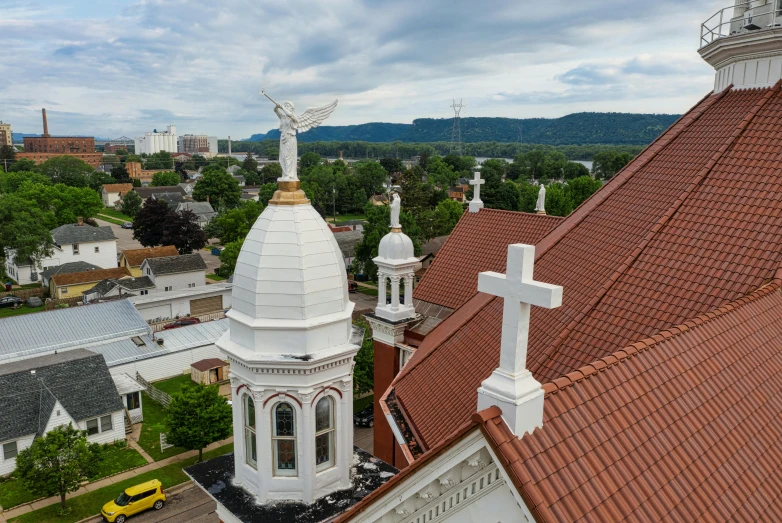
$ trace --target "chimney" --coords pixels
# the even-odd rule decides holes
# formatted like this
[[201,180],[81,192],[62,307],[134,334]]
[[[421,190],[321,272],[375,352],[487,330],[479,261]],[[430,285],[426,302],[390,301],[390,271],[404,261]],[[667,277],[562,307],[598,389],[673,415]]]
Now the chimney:
[[206,198],[207,203],[210,203],[210,195],[207,195]]
[[79,216],[78,218],[77,216],[77,226],[81,227],[82,226],[84,225],[83,221],[83,217]]
[[343,151],[340,150],[339,153],[339,159],[344,161],[343,158]]
[[42,109],[43,127],[43,137],[49,137],[47,117],[45,108]]

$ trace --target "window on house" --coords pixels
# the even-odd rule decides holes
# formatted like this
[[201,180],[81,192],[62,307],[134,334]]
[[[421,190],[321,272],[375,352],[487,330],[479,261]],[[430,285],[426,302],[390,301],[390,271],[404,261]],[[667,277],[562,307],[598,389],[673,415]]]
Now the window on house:
[[146,274],[149,275],[151,274],[151,272],[150,268],[147,268],[146,270]]
[[17,444],[16,440],[12,442],[6,443],[3,446],[3,456],[5,460],[15,459],[18,453]]
[[101,432],[105,432],[110,431],[113,429],[112,421],[112,417],[111,415],[107,415],[100,418]]
[[62,287],[61,290],[61,294],[68,294],[68,288],[66,287]]
[[257,449],[256,426],[256,413],[253,398],[249,395],[245,395],[244,410],[245,440],[245,453],[246,463],[252,467],[257,469]]
[[98,434],[99,432],[98,419],[96,418],[94,419],[87,420],[86,424],[87,428],[87,434],[90,435]]
[[296,476],[296,452],[295,429],[295,412],[289,403],[280,403],[273,409],[273,442],[274,464],[274,474],[278,476]]
[[194,288],[196,285],[196,283],[189,283],[188,286],[190,288]]
[[172,291],[173,287],[171,286],[166,286],[165,289],[166,293],[168,291]]
[[140,392],[134,392],[126,396],[126,402],[128,410],[133,410],[141,408]]
[[101,252],[99,251],[99,247],[97,245],[94,249],[95,254],[96,253],[97,253]]
[[73,244],[72,246],[73,250],[73,254],[75,255],[79,255],[79,244]]
[[316,423],[316,435],[315,439],[316,457],[316,470],[320,471],[334,466],[334,431],[333,400],[328,397],[324,397],[317,402],[315,411]]
[[140,293],[140,295],[148,295],[148,290],[141,290]]

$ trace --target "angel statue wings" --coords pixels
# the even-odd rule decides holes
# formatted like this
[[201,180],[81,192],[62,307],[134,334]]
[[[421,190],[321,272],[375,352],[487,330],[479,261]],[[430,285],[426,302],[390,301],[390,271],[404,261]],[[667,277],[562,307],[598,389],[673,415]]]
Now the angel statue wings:
[[275,106],[274,111],[280,120],[280,130],[281,134],[280,141],[279,160],[283,174],[280,181],[298,181],[297,170],[297,132],[303,132],[319,126],[336,108],[338,100],[324,106],[316,108],[309,108],[300,115],[296,115],[294,111],[294,104],[287,100],[281,105],[270,97],[262,89],[261,93],[269,99]]

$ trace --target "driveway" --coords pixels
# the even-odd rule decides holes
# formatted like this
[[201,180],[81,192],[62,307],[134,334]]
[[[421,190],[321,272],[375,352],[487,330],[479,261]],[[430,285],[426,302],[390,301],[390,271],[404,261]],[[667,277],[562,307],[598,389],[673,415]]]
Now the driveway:
[[[191,482],[180,487],[174,487],[171,493],[167,493],[167,502],[160,511],[150,510],[133,516],[127,520],[133,523],[178,523],[182,522],[199,523],[219,523],[219,519],[216,513],[216,503],[201,489]],[[96,516],[83,521],[83,523],[98,523],[103,521],[102,517]]]
[[368,311],[366,312],[374,311],[377,305],[378,298],[373,296],[368,295],[358,292],[354,292],[349,295],[350,300],[355,304],[354,312],[363,311]]

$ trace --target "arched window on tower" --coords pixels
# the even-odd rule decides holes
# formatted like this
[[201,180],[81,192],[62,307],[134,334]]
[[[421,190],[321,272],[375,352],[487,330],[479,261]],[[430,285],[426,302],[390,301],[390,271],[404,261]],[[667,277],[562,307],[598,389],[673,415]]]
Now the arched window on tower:
[[289,403],[280,403],[273,409],[273,441],[274,463],[274,474],[278,476],[296,476],[296,455],[295,412]]
[[257,469],[257,449],[256,426],[256,415],[254,401],[249,394],[244,396],[244,415],[245,437],[245,455],[246,463],[252,467]]
[[325,397],[320,399],[316,405],[315,413],[316,421],[315,453],[316,457],[316,470],[319,471],[327,469],[334,466],[334,415],[333,400],[329,397]]

